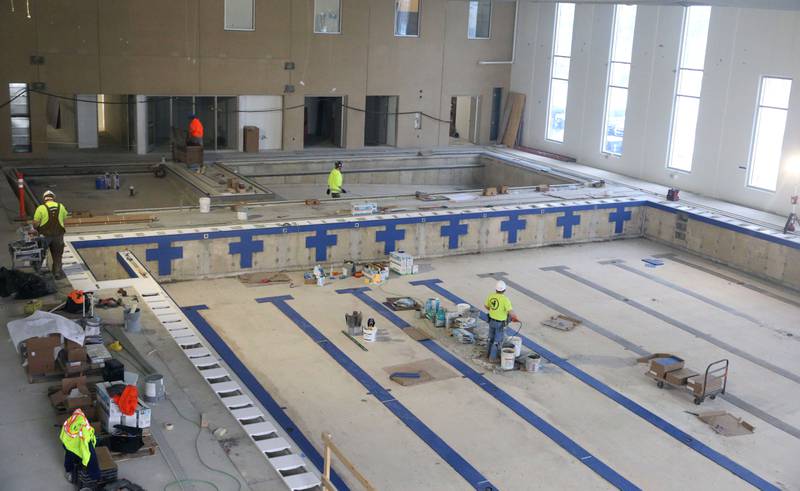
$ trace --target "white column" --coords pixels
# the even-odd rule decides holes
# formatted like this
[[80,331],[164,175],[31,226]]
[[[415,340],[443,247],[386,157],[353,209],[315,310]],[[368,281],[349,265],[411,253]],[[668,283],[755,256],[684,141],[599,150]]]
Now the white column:
[[146,96],[140,95],[136,95],[136,126],[135,130],[136,138],[136,150],[137,154],[142,155],[147,154],[148,142],[148,121],[147,100]]
[[98,125],[97,96],[93,94],[91,95],[77,95],[76,108],[77,132],[78,148],[98,148]]

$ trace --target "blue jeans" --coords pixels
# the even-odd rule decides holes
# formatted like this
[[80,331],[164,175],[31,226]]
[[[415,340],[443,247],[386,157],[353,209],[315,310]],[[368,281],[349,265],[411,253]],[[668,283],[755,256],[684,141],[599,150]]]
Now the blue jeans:
[[506,321],[500,321],[490,318],[489,321],[489,361],[494,362],[499,360],[499,356],[502,349],[502,345],[505,338],[505,330],[507,323]]

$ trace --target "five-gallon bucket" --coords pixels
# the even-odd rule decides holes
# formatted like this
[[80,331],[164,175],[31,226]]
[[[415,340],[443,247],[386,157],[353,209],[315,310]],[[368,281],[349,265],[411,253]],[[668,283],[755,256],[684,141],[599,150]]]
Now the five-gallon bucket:
[[503,348],[501,352],[501,369],[506,370],[513,370],[515,361],[515,351],[513,347],[511,348]]

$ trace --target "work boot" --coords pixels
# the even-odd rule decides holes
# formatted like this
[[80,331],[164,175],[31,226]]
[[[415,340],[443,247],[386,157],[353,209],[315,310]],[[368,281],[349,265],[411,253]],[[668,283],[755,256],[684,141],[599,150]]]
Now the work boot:
[[61,280],[65,278],[65,274],[64,274],[63,270],[59,270],[54,272],[53,271],[53,275],[56,280]]

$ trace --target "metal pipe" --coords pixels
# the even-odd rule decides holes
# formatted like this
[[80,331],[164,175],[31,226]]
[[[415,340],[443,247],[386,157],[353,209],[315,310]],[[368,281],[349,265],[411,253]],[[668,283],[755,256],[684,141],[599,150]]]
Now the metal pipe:
[[507,61],[496,61],[486,60],[478,61],[478,65],[496,65],[513,64],[515,60],[515,56],[517,39],[518,24],[519,8],[519,0],[515,0],[515,5],[514,24],[512,40],[512,48],[511,59]]

